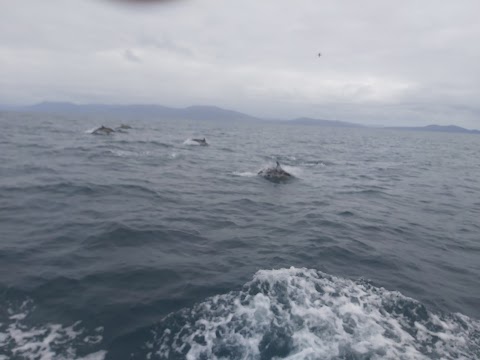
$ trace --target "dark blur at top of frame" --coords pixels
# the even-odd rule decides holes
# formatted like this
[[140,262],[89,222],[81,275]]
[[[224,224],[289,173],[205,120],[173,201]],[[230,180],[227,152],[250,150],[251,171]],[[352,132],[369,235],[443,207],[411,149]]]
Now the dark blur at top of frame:
[[175,3],[185,1],[183,0],[107,0],[113,3],[122,4],[135,5],[139,5],[158,4],[164,4]]

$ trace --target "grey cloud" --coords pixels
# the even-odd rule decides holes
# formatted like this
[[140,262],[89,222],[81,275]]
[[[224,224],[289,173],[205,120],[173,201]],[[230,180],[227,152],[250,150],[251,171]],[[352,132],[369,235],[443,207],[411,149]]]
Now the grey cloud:
[[142,61],[143,60],[130,49],[128,49],[124,51],[123,55],[126,60],[132,62],[137,63],[141,63]]
[[163,38],[157,40],[155,43],[156,46],[161,49],[165,49],[169,51],[172,51],[185,56],[193,56],[193,51],[189,49],[188,48],[177,44],[168,38],[167,37],[163,37]]
[[[84,101],[83,89],[96,87],[94,102],[146,102],[177,106],[196,104],[213,104],[273,118],[303,116],[331,118],[368,123],[418,125],[450,120],[467,127],[480,127],[477,110],[480,106],[480,69],[477,63],[480,56],[480,47],[475,45],[480,35],[480,24],[477,19],[480,8],[479,1],[448,2],[407,0],[397,4],[381,0],[349,1],[300,0],[296,2],[284,0],[247,0],[235,3],[222,0],[174,1],[168,6],[113,6],[110,1],[84,0],[38,2],[19,0],[3,3],[0,15],[0,103],[27,103],[69,95],[69,101]],[[125,60],[137,65],[125,70]]]

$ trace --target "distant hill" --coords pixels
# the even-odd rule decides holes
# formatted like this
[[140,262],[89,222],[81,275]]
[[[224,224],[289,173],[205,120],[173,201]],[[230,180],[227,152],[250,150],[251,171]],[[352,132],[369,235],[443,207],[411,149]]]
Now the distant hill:
[[472,130],[464,128],[454,125],[443,126],[437,125],[429,125],[422,127],[389,127],[384,129],[388,129],[403,130],[412,131],[435,132],[458,133],[480,134],[480,130]]
[[154,116],[167,119],[213,120],[230,120],[257,121],[262,119],[242,113],[213,106],[192,106],[185,108],[174,108],[157,105],[115,105],[93,104],[78,105],[70,103],[47,102],[17,109],[19,110],[35,112],[60,113],[95,114],[131,115],[144,116]]
[[295,119],[289,121],[289,123],[293,123],[303,125],[321,126],[338,127],[354,127],[356,128],[365,127],[365,126],[358,124],[348,122],[329,120],[319,119],[315,119],[306,117],[303,117]]
[[[84,104],[80,105],[66,102],[43,102],[35,105],[22,107],[4,106],[0,106],[0,110],[5,111],[37,112],[52,113],[89,114],[98,114],[120,116],[130,116],[134,115],[138,117],[145,116],[168,120],[184,119],[193,120],[230,121],[234,121],[239,120],[245,122],[274,122],[280,124],[291,124],[307,126],[316,126],[346,128],[367,128],[366,126],[349,122],[302,117],[290,120],[282,121],[271,119],[264,119],[239,112],[214,106],[192,106],[184,108],[175,108],[158,105],[116,105],[94,104]],[[471,130],[453,125],[446,126],[434,125],[429,125],[422,127],[386,127],[381,129],[390,129],[412,131],[422,131],[457,133],[480,134],[480,130]]]
[[[81,105],[65,102],[44,102],[33,105],[14,109],[20,111],[52,113],[96,114],[130,115],[145,116],[154,116],[166,119],[180,119],[201,120],[224,121],[238,120],[245,121],[276,121],[271,119],[265,119],[256,117],[239,112],[214,106],[192,106],[184,108],[174,108],[157,105],[116,105],[94,104],[85,104]],[[362,125],[346,122],[303,117],[280,122],[283,124],[290,124],[323,126],[336,127],[365,127]]]

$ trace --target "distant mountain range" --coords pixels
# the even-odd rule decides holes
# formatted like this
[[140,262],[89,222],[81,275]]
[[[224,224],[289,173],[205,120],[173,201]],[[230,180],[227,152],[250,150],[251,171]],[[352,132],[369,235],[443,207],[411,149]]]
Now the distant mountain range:
[[459,133],[463,133],[480,134],[480,130],[473,130],[465,129],[465,128],[453,125],[444,126],[436,125],[427,125],[429,126],[419,127],[390,127],[386,129],[390,129],[400,130],[413,131],[419,131],[438,132]]
[[260,121],[261,119],[242,113],[213,106],[192,106],[184,108],[174,108],[157,105],[116,105],[90,104],[80,105],[69,103],[45,102],[34,105],[18,108],[19,110],[33,112],[60,113],[93,114],[129,115],[146,116],[154,116],[167,119],[213,120],[227,120]]
[[[265,119],[249,115],[243,113],[214,106],[192,106],[184,108],[175,108],[158,105],[121,105],[87,104],[81,105],[65,102],[43,102],[35,105],[18,107],[8,106],[0,106],[0,110],[9,111],[53,113],[96,114],[123,116],[133,115],[140,116],[154,116],[160,118],[173,120],[177,119],[200,120],[223,121],[230,121],[239,120],[245,122],[273,121],[275,120]],[[278,121],[278,123],[285,124],[292,124],[344,128],[366,128],[366,126],[349,122],[302,117],[297,119]],[[409,131],[424,131],[437,132],[460,133],[480,134],[480,130],[471,130],[453,125],[446,126],[434,125],[430,125],[422,127],[384,127],[380,129],[387,129]]]
[[366,127],[363,125],[348,122],[329,120],[309,118],[305,117],[294,119],[287,122],[302,125],[320,126],[339,127],[352,127],[357,128]]

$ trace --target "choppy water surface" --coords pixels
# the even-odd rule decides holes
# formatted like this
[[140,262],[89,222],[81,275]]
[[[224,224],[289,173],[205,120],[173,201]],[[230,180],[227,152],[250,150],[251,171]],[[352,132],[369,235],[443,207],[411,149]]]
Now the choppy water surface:
[[[116,118],[2,113],[0,121],[0,359],[480,359],[480,136],[402,132],[367,129],[335,129],[292,125],[161,121],[157,119]],[[275,184],[256,175],[258,171],[278,160],[296,179]],[[93,136],[87,131],[102,124],[113,126],[128,123],[134,128],[108,136]],[[186,139],[205,136],[211,145],[203,148]]]

